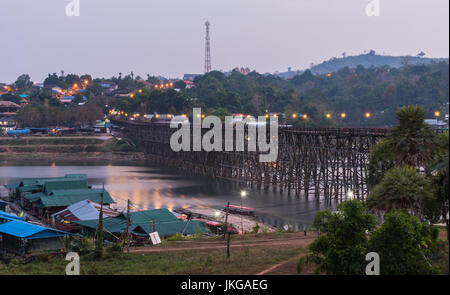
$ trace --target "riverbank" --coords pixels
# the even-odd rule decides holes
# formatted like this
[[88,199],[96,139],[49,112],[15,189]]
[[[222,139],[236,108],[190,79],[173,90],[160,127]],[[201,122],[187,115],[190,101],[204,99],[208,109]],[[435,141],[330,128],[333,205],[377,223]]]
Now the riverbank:
[[66,136],[62,137],[50,136],[29,136],[17,138],[7,137],[0,137],[0,161],[31,161],[35,160],[46,161],[80,161],[85,160],[108,161],[122,161],[145,160],[145,154],[136,150],[122,142],[117,140],[112,136],[108,134],[102,134],[95,136]]
[[[256,231],[265,233],[269,232],[273,232],[277,231],[277,228],[263,223],[259,221],[254,217],[240,214],[229,213],[228,215],[227,222],[232,226],[241,232],[247,233]],[[222,210],[218,210],[211,208],[206,208],[203,207],[199,208],[188,208],[183,211],[194,213],[193,214],[209,220],[215,221],[221,223],[225,223],[226,213]]]

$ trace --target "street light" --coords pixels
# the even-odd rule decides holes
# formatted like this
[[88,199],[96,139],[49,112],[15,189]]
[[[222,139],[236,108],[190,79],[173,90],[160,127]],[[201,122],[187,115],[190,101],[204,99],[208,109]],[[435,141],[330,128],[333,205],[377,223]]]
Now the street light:
[[327,119],[330,119],[331,118],[331,114],[329,113],[327,113],[326,116]]
[[436,128],[438,124],[438,117],[440,116],[440,112],[439,111],[435,111],[434,114],[434,115],[436,118]]
[[292,118],[296,119],[295,118],[298,116],[296,115],[298,114],[294,113],[292,114]]
[[366,118],[370,118],[371,117],[371,113],[370,112],[366,112],[365,115]]
[[304,118],[305,120],[309,117],[308,116],[307,114],[303,114],[302,118],[303,116],[303,120]]
[[[247,192],[245,190],[241,190],[240,194],[241,198],[241,211],[243,207],[243,199],[247,196]],[[241,229],[242,233],[244,233],[243,222],[243,217],[241,212]]]
[[346,117],[346,113],[341,113],[340,117],[341,115],[341,118],[345,118]]
[[346,195],[347,195],[348,198],[352,200],[354,198],[354,194],[352,190],[349,190]]

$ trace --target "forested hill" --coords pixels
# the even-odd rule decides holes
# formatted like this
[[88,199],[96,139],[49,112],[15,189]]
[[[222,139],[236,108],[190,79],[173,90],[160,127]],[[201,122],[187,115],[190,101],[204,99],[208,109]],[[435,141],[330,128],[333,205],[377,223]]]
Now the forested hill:
[[[385,66],[392,68],[397,68],[406,65],[413,65],[437,63],[443,61],[448,61],[448,58],[429,58],[423,57],[424,53],[422,53],[417,56],[395,56],[379,55],[374,52],[376,51],[370,51],[369,53],[352,56],[346,56],[339,58],[334,57],[317,65],[311,65],[310,70],[315,74],[323,74],[335,72],[345,67],[352,69],[360,65],[364,66],[365,68]],[[285,78],[291,78],[296,74],[295,70],[290,72],[276,73],[277,76]]]
[[320,64],[311,67],[311,71],[316,74],[322,74],[334,72],[345,67],[356,68],[359,64],[367,68],[372,66],[377,67],[384,66],[388,66],[392,68],[397,68],[409,64],[409,65],[428,64],[435,62],[448,61],[448,58],[427,58],[419,56],[391,56],[377,55],[373,50],[367,54],[363,54],[355,56],[349,56],[341,58],[333,58]]
[[[245,75],[233,71],[231,75],[227,76],[220,72],[214,71],[196,78],[196,87],[184,91],[188,96],[197,98],[194,103],[204,108],[206,112],[217,112],[221,114],[240,112],[251,114],[260,115],[266,112],[285,112],[290,123],[297,125],[322,126],[388,126],[396,123],[395,114],[398,108],[405,105],[417,104],[422,106],[426,109],[428,117],[433,117],[433,111],[440,110],[442,114],[447,113],[449,96],[449,62],[440,62],[427,65],[408,65],[397,68],[381,67],[374,67],[366,68],[360,65],[353,69],[346,67],[336,72],[324,74],[314,74],[309,70],[288,80],[271,75],[262,75],[255,72]],[[307,114],[308,120],[295,119],[291,118],[292,113]],[[344,120],[339,117],[342,111],[348,114]],[[370,112],[371,116],[368,120],[364,116],[366,112]],[[332,115],[331,119],[324,118],[327,113]]]

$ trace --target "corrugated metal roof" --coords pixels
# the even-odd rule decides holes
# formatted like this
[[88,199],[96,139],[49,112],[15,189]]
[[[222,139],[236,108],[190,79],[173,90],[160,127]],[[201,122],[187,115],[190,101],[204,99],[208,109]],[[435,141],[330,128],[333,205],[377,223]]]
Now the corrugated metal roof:
[[42,226],[29,223],[24,221],[18,220],[12,220],[2,224],[0,224],[0,233],[1,233],[21,238],[33,239],[53,237],[62,236],[68,235],[69,233],[62,231]]
[[76,178],[72,180],[58,181],[53,181],[45,182],[44,188],[44,192],[48,195],[53,191],[58,190],[79,189],[88,189],[88,185],[85,179],[80,180]]
[[[182,232],[186,224],[186,222],[181,221],[167,209],[163,208],[164,209],[157,209],[131,212],[130,215],[131,222],[130,227],[130,231],[135,234],[143,236],[147,236],[150,232],[150,221],[155,219],[155,228],[160,236],[171,236]],[[123,233],[126,229],[127,221],[126,214],[121,214],[119,217],[105,218],[104,221],[104,226],[106,230],[112,233]],[[191,220],[186,229],[184,234],[191,234],[209,232],[209,231],[204,222]],[[98,220],[88,220],[86,221],[75,221],[75,223],[87,228],[94,230],[97,228]]]
[[87,179],[87,175],[85,174],[67,174],[63,177],[49,177],[31,178],[27,178],[23,179],[18,183],[21,185],[35,185],[39,184],[40,185],[44,185],[45,182],[50,181],[60,181],[71,180],[75,178],[82,179]]
[[[156,222],[155,227],[155,231],[157,231],[160,236],[171,236],[184,231],[184,234],[190,234],[205,233],[210,232],[205,223],[201,221],[195,220],[191,220],[188,225],[187,222],[183,221],[177,219],[177,221],[163,222],[160,223]],[[150,222],[146,224],[138,224],[133,228],[132,232],[139,235],[143,235],[147,236],[147,235],[154,230],[150,226]],[[187,228],[185,228],[187,224]]]
[[9,220],[13,219],[22,220],[24,219],[24,217],[20,217],[14,214],[9,213],[2,211],[0,211],[0,219],[5,219]]
[[[48,196],[41,196],[40,201],[38,206],[47,208],[50,207],[57,207],[68,206],[74,204],[83,200],[90,200],[99,203],[101,202],[101,192],[96,192],[88,193],[89,192],[81,194],[62,194],[60,195],[56,194]],[[109,204],[114,203],[113,199],[110,197],[109,193],[105,192],[103,198],[103,204]]]
[[[120,233],[124,232],[127,224],[127,220],[121,215],[122,216],[104,218],[103,223],[104,223],[104,227],[108,232],[115,233]],[[97,220],[93,220],[75,221],[73,221],[81,226],[95,230],[97,228],[98,220],[97,218]]]
[[40,192],[39,193],[29,194],[24,196],[24,198],[28,200],[30,202],[34,202],[38,201],[41,197],[46,196],[44,193]]
[[[130,218],[133,223],[139,224],[144,223],[148,223],[152,220],[156,220],[159,222],[161,222],[178,221],[177,217],[173,214],[167,209],[166,208],[163,208],[159,209],[155,209],[139,211],[130,212]],[[124,213],[125,219],[126,217],[126,213]]]
[[17,188],[20,184],[20,182],[16,182],[18,183],[13,183],[5,185],[3,186],[8,189],[13,189]]
[[42,187],[38,185],[23,185],[25,186],[21,186],[18,188],[20,192],[30,192],[34,190],[38,190],[42,189]]
[[[101,205],[98,203],[88,200],[84,200],[69,206],[63,210],[56,213],[52,214],[53,217],[59,217],[65,220],[75,221],[76,220],[96,220],[99,218],[99,214]],[[105,206],[103,208],[103,214],[104,218],[109,217],[116,217],[121,213]]]

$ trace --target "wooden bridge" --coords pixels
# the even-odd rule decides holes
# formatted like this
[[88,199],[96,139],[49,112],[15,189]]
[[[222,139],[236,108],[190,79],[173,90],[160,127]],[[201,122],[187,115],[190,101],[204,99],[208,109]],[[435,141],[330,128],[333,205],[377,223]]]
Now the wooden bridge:
[[[366,165],[370,151],[377,141],[387,135],[390,129],[368,128],[280,128],[278,132],[278,157],[276,161],[267,163],[259,162],[259,151],[248,151],[236,152],[214,151],[210,152],[200,151],[186,151],[174,152],[170,146],[170,137],[177,129],[164,124],[128,120],[118,117],[113,117],[110,122],[120,127],[122,135],[127,137],[143,145],[150,160],[162,165],[171,166],[191,172],[239,182],[249,186],[268,190],[270,189],[306,197],[310,196],[341,199],[351,194],[358,199],[364,199],[367,195],[366,177],[367,177]],[[201,129],[203,134],[209,129]],[[191,133],[191,147],[193,142]]]

